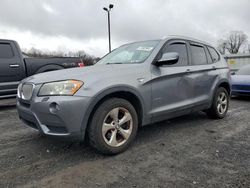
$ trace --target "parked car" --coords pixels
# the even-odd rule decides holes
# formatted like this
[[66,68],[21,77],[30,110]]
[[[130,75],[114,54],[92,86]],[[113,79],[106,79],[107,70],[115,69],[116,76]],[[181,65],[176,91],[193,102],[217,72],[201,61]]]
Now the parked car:
[[20,118],[29,126],[39,131],[43,134],[63,137],[88,138],[90,144],[99,151],[106,154],[115,154],[126,150],[135,137],[138,127],[201,110],[205,111],[210,117],[218,119],[222,118],[227,114],[230,91],[230,73],[227,64],[215,48],[208,44],[197,40],[181,37],[169,37],[164,40],[153,40],[133,43],[124,45],[116,49],[104,57],[93,66],[82,69],[74,69],[36,75],[23,80],[19,86],[17,107]]
[[238,70],[233,76],[232,74],[232,95],[237,96],[250,96],[250,65],[247,65]]
[[30,58],[23,55],[17,42],[12,40],[4,40],[0,39],[0,99],[5,98],[15,97],[17,93],[17,88],[20,81],[26,77],[39,73],[68,68],[83,66],[83,64],[79,58]]

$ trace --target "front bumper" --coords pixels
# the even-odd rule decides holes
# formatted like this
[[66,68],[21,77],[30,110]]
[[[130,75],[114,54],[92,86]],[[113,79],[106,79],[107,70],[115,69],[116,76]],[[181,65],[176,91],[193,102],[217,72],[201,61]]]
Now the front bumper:
[[75,138],[82,138],[84,133],[82,127],[83,118],[84,118],[88,107],[90,103],[91,99],[90,97],[68,96],[53,96],[49,97],[35,97],[30,101],[25,101],[21,99],[17,98],[17,108],[20,119],[27,125],[32,128],[41,132],[42,134],[55,136]]

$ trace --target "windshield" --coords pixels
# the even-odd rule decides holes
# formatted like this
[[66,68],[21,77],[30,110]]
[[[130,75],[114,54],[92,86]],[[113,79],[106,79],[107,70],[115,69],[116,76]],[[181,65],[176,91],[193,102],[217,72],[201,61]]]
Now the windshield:
[[236,74],[239,75],[250,75],[250,66],[244,66],[246,67],[242,67],[242,68],[238,70]]
[[127,64],[140,63],[146,60],[156,46],[159,42],[159,40],[153,40],[155,41],[150,41],[138,42],[130,44],[124,45],[116,49],[104,57],[99,61],[98,60],[97,64]]

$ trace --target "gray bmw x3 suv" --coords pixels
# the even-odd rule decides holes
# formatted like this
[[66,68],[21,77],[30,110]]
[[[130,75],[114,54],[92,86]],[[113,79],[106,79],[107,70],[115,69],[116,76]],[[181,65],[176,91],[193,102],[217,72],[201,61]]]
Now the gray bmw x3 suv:
[[17,107],[20,119],[26,124],[46,135],[83,139],[88,138],[90,145],[105,154],[115,154],[126,150],[135,137],[138,127],[201,110],[207,113],[209,117],[220,119],[226,115],[229,103],[230,87],[230,73],[226,62],[217,51],[209,44],[189,38],[172,36],[162,40],[154,40],[131,43],[122,46],[109,53],[93,66],[38,74],[23,80],[18,87]]

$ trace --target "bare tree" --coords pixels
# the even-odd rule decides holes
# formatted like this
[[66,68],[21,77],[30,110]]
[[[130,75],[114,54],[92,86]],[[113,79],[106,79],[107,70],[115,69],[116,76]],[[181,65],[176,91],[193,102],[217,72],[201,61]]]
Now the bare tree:
[[229,35],[224,39],[219,40],[218,43],[219,43],[218,48],[220,51],[225,53],[226,48],[227,49],[229,53],[233,54],[237,54],[242,45],[244,45],[247,41],[247,36],[244,32],[240,31],[231,31]]

